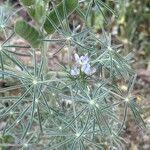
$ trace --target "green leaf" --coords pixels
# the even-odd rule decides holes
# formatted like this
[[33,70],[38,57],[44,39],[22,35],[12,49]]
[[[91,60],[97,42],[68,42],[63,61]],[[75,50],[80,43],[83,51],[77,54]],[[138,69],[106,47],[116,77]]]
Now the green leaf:
[[39,47],[41,37],[38,31],[33,27],[26,22],[24,21],[17,21],[15,25],[15,32],[24,39],[32,46],[35,48]]
[[43,1],[42,1],[38,3],[37,4],[27,8],[27,11],[30,17],[34,20],[38,22],[42,23],[43,19],[44,21],[44,16],[45,10]]
[[[59,14],[61,20],[65,19],[65,14],[63,13],[65,13],[63,5],[63,2],[60,3],[60,4],[56,6],[56,11],[54,9],[49,13],[48,17],[45,22],[44,24],[44,28],[47,33],[49,33],[49,34],[54,32],[55,31],[55,27],[53,25],[50,21],[51,19],[53,23],[57,26],[61,25],[60,24],[59,19],[57,16],[58,16],[56,12],[57,11]],[[66,12],[68,17],[74,10],[75,10],[78,5],[78,0],[65,0]]]
[[34,4],[35,0],[20,0],[20,3],[25,6],[30,6]]

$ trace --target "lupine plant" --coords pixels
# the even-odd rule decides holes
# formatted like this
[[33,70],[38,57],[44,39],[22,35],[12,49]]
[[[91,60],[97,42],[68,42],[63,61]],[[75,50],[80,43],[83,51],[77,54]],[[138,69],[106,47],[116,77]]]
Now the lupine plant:
[[[133,116],[138,126],[143,129],[145,125],[141,115],[142,111],[135,100],[135,96],[133,93],[134,85],[136,81],[136,73],[132,69],[130,64],[132,55],[130,54],[124,56],[122,52],[124,46],[119,43],[113,42],[111,33],[107,31],[110,18],[117,18],[117,14],[116,3],[112,1],[94,0],[61,0],[56,1],[44,0],[20,0],[21,7],[14,11],[13,7],[7,4],[1,4],[0,9],[0,35],[2,38],[0,45],[0,78],[1,82],[0,97],[0,119],[3,124],[0,134],[0,146],[4,149],[42,150],[40,149],[55,150],[105,150],[124,149],[125,141],[123,135],[126,125],[127,117],[129,113]],[[17,17],[18,11],[24,10],[28,15],[29,21]],[[98,34],[94,30],[95,21],[94,17],[99,17],[99,27],[102,32]],[[60,59],[54,67],[49,61],[61,55],[66,59]],[[120,82],[126,84],[128,89],[122,90]],[[13,92],[16,94],[9,94]]]

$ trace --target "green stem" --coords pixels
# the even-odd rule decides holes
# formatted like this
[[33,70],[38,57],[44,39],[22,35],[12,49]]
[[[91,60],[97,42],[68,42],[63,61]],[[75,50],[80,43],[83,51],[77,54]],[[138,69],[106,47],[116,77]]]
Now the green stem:
[[[76,113],[74,100],[73,99],[72,86],[70,86],[71,97],[73,106],[73,110],[74,118],[76,118],[77,114]],[[76,131],[77,134],[78,132],[78,127],[77,118],[75,121]]]
[[[95,24],[95,12],[92,7],[91,14],[91,26],[92,28]],[[94,3],[94,5],[95,5],[95,4]]]
[[48,71],[48,60],[47,55],[48,45],[45,41],[42,45],[41,49],[43,62],[43,69],[44,75],[46,75]]
[[[2,71],[4,71],[4,67],[3,62],[2,53],[0,51],[0,55],[1,67]],[[2,80],[4,80],[4,74],[2,74]]]

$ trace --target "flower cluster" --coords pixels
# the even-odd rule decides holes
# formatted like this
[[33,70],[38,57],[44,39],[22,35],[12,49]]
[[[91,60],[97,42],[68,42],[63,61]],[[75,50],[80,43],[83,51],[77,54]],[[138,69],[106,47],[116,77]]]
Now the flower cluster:
[[76,65],[71,69],[70,74],[74,76],[78,75],[82,72],[87,75],[90,75],[94,73],[95,71],[95,69],[91,69],[91,67],[89,63],[89,61],[88,54],[86,54],[83,56],[79,57],[79,55],[75,53],[74,56],[76,63]]

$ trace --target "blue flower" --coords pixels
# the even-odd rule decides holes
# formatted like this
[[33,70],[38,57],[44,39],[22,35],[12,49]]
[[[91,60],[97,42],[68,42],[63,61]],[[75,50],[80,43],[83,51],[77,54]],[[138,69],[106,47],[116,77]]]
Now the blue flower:
[[70,74],[74,76],[79,75],[81,71],[82,72],[86,74],[86,75],[90,75],[94,73],[95,71],[95,69],[91,69],[91,67],[89,63],[89,61],[88,54],[86,54],[83,56],[79,57],[79,55],[75,53],[74,56],[76,62],[76,66],[71,69]]

